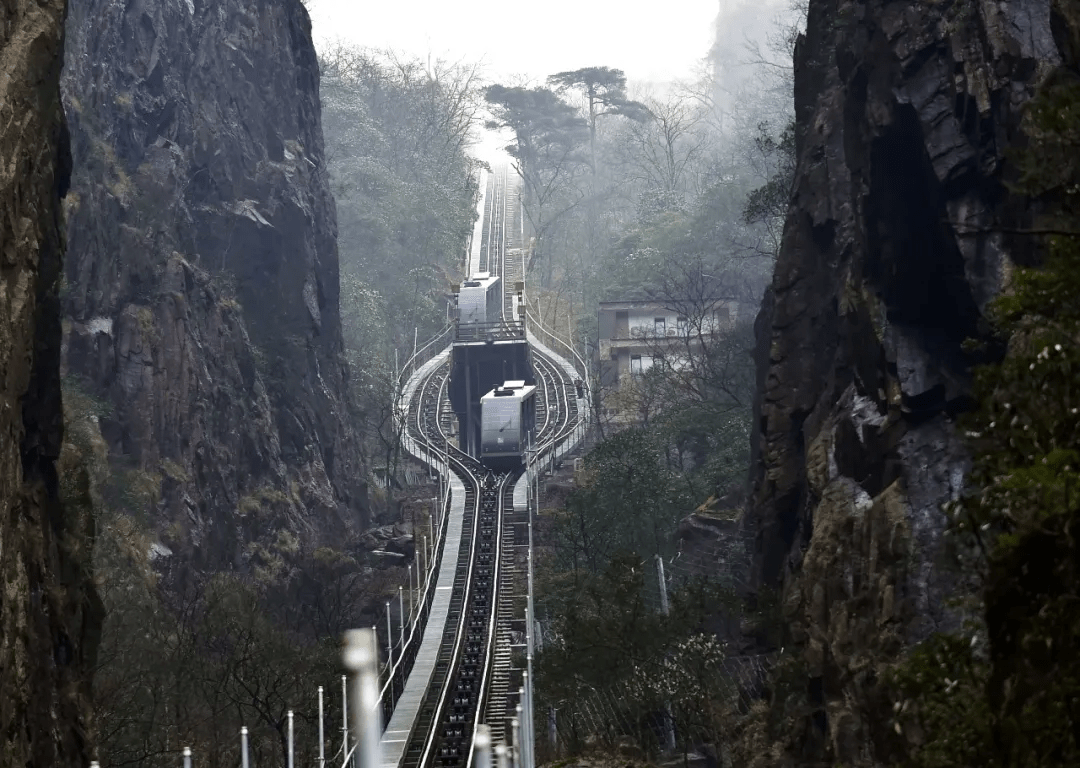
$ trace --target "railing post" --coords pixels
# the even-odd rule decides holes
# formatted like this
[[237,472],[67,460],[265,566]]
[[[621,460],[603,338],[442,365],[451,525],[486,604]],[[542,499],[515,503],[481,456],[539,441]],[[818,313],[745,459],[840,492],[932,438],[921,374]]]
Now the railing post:
[[511,720],[511,731],[513,744],[510,749],[511,768],[519,768],[520,739],[519,730],[519,720],[515,718]]
[[404,633],[405,617],[404,608],[403,587],[399,585],[399,643],[400,645],[399,660],[403,657],[405,640]]
[[525,700],[525,688],[521,687],[519,690],[518,704],[516,706],[516,712],[518,725],[517,737],[521,741],[515,741],[519,764],[523,768],[528,768],[528,759],[527,736],[528,730],[526,717]]
[[489,726],[485,724],[477,725],[475,737],[473,743],[473,766],[476,768],[492,768],[491,739]]
[[[525,756],[525,766],[529,768],[534,765],[533,754],[534,739],[533,734],[532,688],[530,672],[527,668],[523,673],[524,712],[523,744]],[[528,659],[528,666],[531,667],[531,654]]]
[[323,686],[318,686],[318,723],[319,745],[319,768],[324,768],[325,764],[325,748],[324,725],[324,713]]
[[190,747],[183,747],[183,762],[184,768],[192,768],[192,753]]
[[294,768],[294,715],[292,709],[287,712],[288,729],[287,734],[287,768]]
[[522,686],[519,690],[518,702],[515,708],[516,718],[518,722],[518,728],[516,736],[515,747],[519,765],[522,768],[527,768],[527,749],[525,745],[527,737],[527,725],[525,720],[524,689]]
[[343,657],[344,666],[352,675],[353,729],[356,734],[359,768],[380,768],[381,713],[378,706],[379,690],[377,663],[377,640],[375,634],[369,630],[351,630],[346,633]]
[[385,600],[385,606],[387,618],[387,625],[388,635],[387,640],[388,662],[387,662],[389,671],[388,674],[392,674],[393,662],[392,633],[392,625],[390,611],[390,602]]
[[500,744],[494,747],[495,761],[495,768],[508,768],[507,746]]
[[343,715],[343,726],[342,730],[343,738],[342,754],[347,756],[349,748],[348,709],[347,680],[346,674],[341,676],[342,689]]
[[242,768],[249,768],[248,743],[248,731],[247,727],[241,727],[241,764]]
[[433,559],[429,550],[429,539],[427,535],[423,535],[423,548],[422,548],[424,564],[423,573],[423,585],[420,589],[426,589],[429,581],[429,573],[432,566],[432,561]]

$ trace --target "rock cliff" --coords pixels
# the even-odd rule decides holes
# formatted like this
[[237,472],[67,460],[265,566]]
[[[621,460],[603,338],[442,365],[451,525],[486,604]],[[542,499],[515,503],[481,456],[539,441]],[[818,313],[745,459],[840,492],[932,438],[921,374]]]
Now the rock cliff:
[[4,0],[0,5],[0,584],[0,765],[47,766],[85,765],[89,759],[87,670],[93,665],[100,611],[89,576],[88,552],[93,540],[93,521],[82,508],[62,506],[56,466],[63,437],[60,379],[61,324],[58,291],[63,251],[60,202],[69,182],[70,158],[59,87],[63,48],[64,0]]
[[275,530],[323,539],[366,524],[366,485],[350,416],[339,316],[335,209],[325,173],[316,59],[307,12],[299,0],[177,0],[163,4],[141,0],[72,0],[63,88],[71,129],[75,172],[66,207],[70,248],[64,293],[66,365],[111,411],[100,423],[115,465],[128,482],[149,486],[157,497],[154,525],[168,550],[184,553],[199,567],[242,567],[272,544]]
[[967,404],[971,359],[961,344],[966,338],[984,336],[986,304],[1002,289],[1012,265],[1036,258],[1029,245],[1007,233],[1030,222],[1029,203],[1008,191],[1011,169],[1005,149],[1021,139],[1021,113],[1039,81],[1058,59],[1050,0],[887,1],[810,0],[807,30],[796,49],[797,179],[774,278],[758,320],[759,403],[749,524],[756,532],[755,570],[758,587],[778,590],[788,652],[797,660],[796,684],[805,702],[776,752],[799,764],[875,765],[884,762],[895,745],[880,673],[905,648],[958,621],[944,602],[958,585],[943,561],[941,503],[960,493],[967,465],[965,449],[952,420]]

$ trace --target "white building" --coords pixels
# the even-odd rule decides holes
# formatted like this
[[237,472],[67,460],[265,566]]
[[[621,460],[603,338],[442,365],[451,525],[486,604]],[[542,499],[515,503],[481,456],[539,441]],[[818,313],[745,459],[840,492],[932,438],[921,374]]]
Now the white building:
[[[663,355],[669,364],[676,365],[679,356],[692,354],[694,347],[711,334],[731,328],[736,321],[737,303],[715,299],[694,307],[687,301],[685,314],[654,301],[629,300],[601,302],[598,309],[600,385],[608,393],[615,392],[652,367],[656,357]],[[633,421],[631,414],[608,414],[618,423]]]

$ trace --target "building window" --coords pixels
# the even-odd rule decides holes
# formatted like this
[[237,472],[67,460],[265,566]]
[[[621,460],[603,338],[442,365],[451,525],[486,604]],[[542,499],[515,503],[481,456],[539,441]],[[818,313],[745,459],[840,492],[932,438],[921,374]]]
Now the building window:
[[689,331],[688,318],[686,317],[677,317],[677,331],[679,336],[683,337],[687,336]]
[[641,375],[643,371],[642,364],[642,359],[641,355],[632,355],[630,361],[630,370],[632,375]]
[[665,329],[665,318],[659,317],[654,319],[654,330],[657,336],[664,336],[666,332]]

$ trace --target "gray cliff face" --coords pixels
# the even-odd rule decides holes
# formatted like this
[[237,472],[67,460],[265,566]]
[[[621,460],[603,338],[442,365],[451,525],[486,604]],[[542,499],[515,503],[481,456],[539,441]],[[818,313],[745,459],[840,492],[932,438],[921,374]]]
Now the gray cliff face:
[[160,491],[155,523],[169,547],[179,547],[207,567],[243,566],[255,539],[281,529],[321,538],[366,524],[364,475],[348,409],[339,315],[335,209],[324,170],[317,65],[306,11],[299,0],[180,0],[163,4],[141,0],[74,0],[71,5],[64,84],[76,171],[67,205],[70,252],[66,272],[66,366],[113,410],[100,424],[115,461]]
[[956,579],[943,566],[941,504],[960,492],[967,463],[952,417],[965,408],[972,360],[960,348],[965,338],[985,335],[984,313],[1014,264],[1033,258],[1026,245],[986,228],[1015,228],[1028,222],[1027,203],[1006,191],[1010,168],[1003,150],[1019,138],[1022,108],[1058,56],[1051,28],[1050,0],[970,2],[811,0],[807,31],[796,52],[797,180],[779,259],[758,325],[759,394],[753,490],[747,523],[757,532],[755,567],[758,586],[779,589],[789,646],[799,652],[809,707],[788,735],[787,754],[805,763],[876,765],[890,750],[889,713],[879,674],[902,650],[935,630],[954,628],[956,619],[943,604]]
[[0,585],[0,766],[85,766],[90,757],[88,671],[93,665],[101,611],[89,572],[89,550],[93,540],[93,521],[86,507],[62,505],[57,467],[63,436],[60,379],[61,326],[58,292],[63,250],[60,201],[69,182],[70,158],[59,87],[65,6],[64,0],[3,0],[0,4]]

